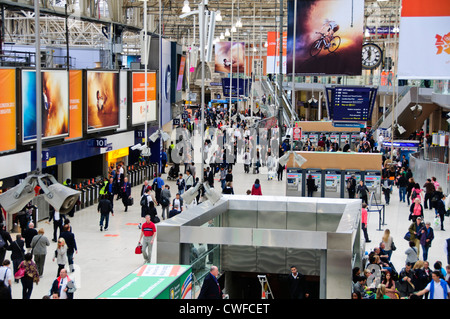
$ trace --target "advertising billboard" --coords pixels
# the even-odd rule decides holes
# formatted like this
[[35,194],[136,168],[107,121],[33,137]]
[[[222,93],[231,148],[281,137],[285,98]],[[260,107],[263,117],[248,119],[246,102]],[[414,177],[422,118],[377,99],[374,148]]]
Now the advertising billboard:
[[245,42],[217,42],[215,45],[215,72],[222,73],[245,73]]
[[[137,125],[145,123],[146,116],[145,97],[145,72],[133,72],[132,77],[132,125]],[[148,108],[147,121],[157,121],[157,110],[156,95],[157,77],[156,72],[147,72],[147,80],[148,84],[147,89],[147,100]]]
[[0,69],[0,86],[2,89],[2,94],[0,94],[0,125],[2,134],[2,138],[0,140],[0,152],[11,151],[16,149],[16,69]]
[[344,0],[297,0],[296,37],[293,42],[294,14],[294,0],[289,0],[288,5],[287,67],[287,72],[292,74],[294,45],[295,41],[295,74],[340,75],[362,75],[362,52],[364,20],[364,1]]
[[89,132],[114,128],[119,126],[119,73],[112,71],[87,71],[86,91],[87,99],[87,131]]
[[407,79],[448,79],[450,72],[450,8],[448,0],[432,0],[428,1],[412,0],[403,0],[401,10],[399,40],[398,78]]
[[83,75],[81,70],[69,70],[69,82],[70,86],[69,93],[70,99],[69,122],[69,134],[66,140],[73,139],[81,138],[83,136],[82,99],[82,94],[83,90],[82,86],[83,80]]
[[[267,33],[267,44],[268,42],[267,52],[266,74],[279,74],[279,65],[280,61],[279,52],[280,48],[279,46],[280,41],[279,32],[274,32],[272,31]],[[286,75],[286,65],[287,43],[287,32],[283,32],[283,36],[282,59],[282,73]]]
[[[42,111],[42,138],[45,139],[67,136],[69,131],[69,78],[66,70],[47,70],[41,71],[42,79],[42,101],[41,105]],[[37,136],[36,129],[36,72],[33,70],[22,70],[22,88],[21,92],[22,100],[22,142],[28,142],[35,141]]]

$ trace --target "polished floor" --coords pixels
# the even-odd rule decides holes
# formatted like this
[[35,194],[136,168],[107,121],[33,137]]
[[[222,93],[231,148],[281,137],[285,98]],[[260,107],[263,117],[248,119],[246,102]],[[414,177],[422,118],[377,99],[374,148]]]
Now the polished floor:
[[[77,241],[78,251],[74,256],[75,272],[69,274],[77,283],[78,289],[75,294],[76,299],[94,299],[107,289],[135,270],[143,264],[142,255],[135,255],[134,250],[141,234],[137,226],[140,221],[140,208],[138,200],[125,212],[121,201],[114,200],[114,216],[111,216],[109,230],[101,232],[99,228],[99,216],[94,205],[77,212],[71,220],[71,224]],[[410,224],[408,220],[409,208],[406,203],[399,203],[398,190],[394,189],[390,205],[386,207],[384,219],[380,219],[380,214],[375,211],[369,211],[368,230],[371,243],[366,243],[366,251],[370,252],[381,240],[384,229],[390,229],[397,248],[392,257],[392,261],[398,271],[403,267],[406,257],[404,252],[407,248],[407,243],[403,238]],[[285,171],[282,181],[267,179],[267,169],[263,167],[258,174],[245,174],[242,162],[238,163],[233,170],[234,180],[234,190],[236,194],[245,194],[247,190],[251,188],[255,179],[259,178],[261,182],[263,195],[272,195],[281,196],[285,195]],[[38,285],[34,286],[31,299],[39,299],[48,293],[52,283],[56,276],[58,265],[51,260],[57,243],[51,242],[46,259],[44,274]],[[439,227],[434,227],[435,233],[435,238],[429,252],[429,259],[431,267],[436,260],[441,260],[446,266],[446,255],[444,251],[444,242],[449,236],[447,231],[441,231]],[[45,220],[39,222],[37,228],[43,228],[47,237],[51,239],[53,226]],[[22,296],[22,288],[20,283],[13,283],[12,290],[13,298],[19,300]],[[135,199],[139,199],[140,185],[132,188],[132,195]],[[425,214],[425,220],[433,221],[435,212],[427,210]],[[174,181],[168,181],[164,178],[165,182],[171,186],[172,196],[176,193],[176,186]],[[155,244],[151,263],[157,263],[156,256],[156,246]],[[450,223],[447,218],[444,223],[446,229],[450,231]],[[217,174],[215,186],[220,187]],[[200,163],[195,165],[200,172]],[[158,206],[158,214],[161,215],[161,208]],[[5,258],[9,258],[8,252]]]

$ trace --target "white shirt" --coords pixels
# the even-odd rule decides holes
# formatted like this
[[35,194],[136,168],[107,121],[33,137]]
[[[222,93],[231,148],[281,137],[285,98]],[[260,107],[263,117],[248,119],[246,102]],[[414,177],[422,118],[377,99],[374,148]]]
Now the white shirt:
[[[436,283],[433,279],[426,287],[425,289],[429,291],[431,290],[431,284],[434,284],[434,294],[433,299],[447,299],[447,296],[444,296],[444,291],[442,287],[440,282],[438,282]],[[450,292],[450,288],[447,283],[447,291]],[[431,296],[430,294],[429,297]]]
[[60,299],[67,299],[67,293],[63,290],[65,290],[68,282],[70,280],[69,277],[66,276],[65,278],[61,278],[60,283]]
[[12,272],[10,268],[5,266],[1,266],[0,269],[0,280],[4,280],[5,286],[9,287],[9,282],[12,278]]

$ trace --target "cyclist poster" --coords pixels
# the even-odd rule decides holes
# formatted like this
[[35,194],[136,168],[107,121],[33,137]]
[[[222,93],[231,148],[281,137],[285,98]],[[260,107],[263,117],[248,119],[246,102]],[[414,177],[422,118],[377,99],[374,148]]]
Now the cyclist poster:
[[293,61],[293,45],[295,41],[295,74],[312,75],[362,75],[362,52],[364,20],[364,1],[360,0],[297,0],[296,29],[296,38],[293,42],[294,15],[294,0],[289,0],[288,5],[287,69],[287,74],[292,73]]
[[245,42],[217,42],[215,45],[215,72],[224,73],[244,73],[245,69]]

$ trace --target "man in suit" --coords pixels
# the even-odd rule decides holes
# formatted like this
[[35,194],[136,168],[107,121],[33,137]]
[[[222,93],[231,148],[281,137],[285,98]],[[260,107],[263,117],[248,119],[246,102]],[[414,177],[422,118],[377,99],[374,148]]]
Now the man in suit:
[[127,212],[128,207],[130,203],[131,193],[131,185],[128,181],[128,179],[126,176],[123,180],[123,184],[121,188],[121,194],[122,202],[125,207],[125,212]]
[[75,237],[75,236],[70,230],[70,226],[66,224],[66,225],[63,226],[63,231],[60,236],[61,239],[62,237],[65,241],[67,246],[67,252],[69,267],[71,272],[75,272],[73,265],[73,257],[74,253],[78,253]]
[[223,294],[219,284],[217,278],[219,272],[217,267],[215,266],[211,266],[210,271],[210,272],[204,279],[203,283],[198,299],[223,299]]
[[305,277],[303,274],[299,273],[296,266],[291,266],[291,273],[288,278],[289,293],[292,300],[293,299],[301,299],[308,298],[310,294],[306,293],[305,282]]
[[60,272],[60,276],[54,280],[52,286],[51,291],[52,295],[57,295],[59,300],[60,299],[73,299],[73,291],[68,287],[73,287],[73,281],[69,277],[67,274],[67,270],[63,268]]

